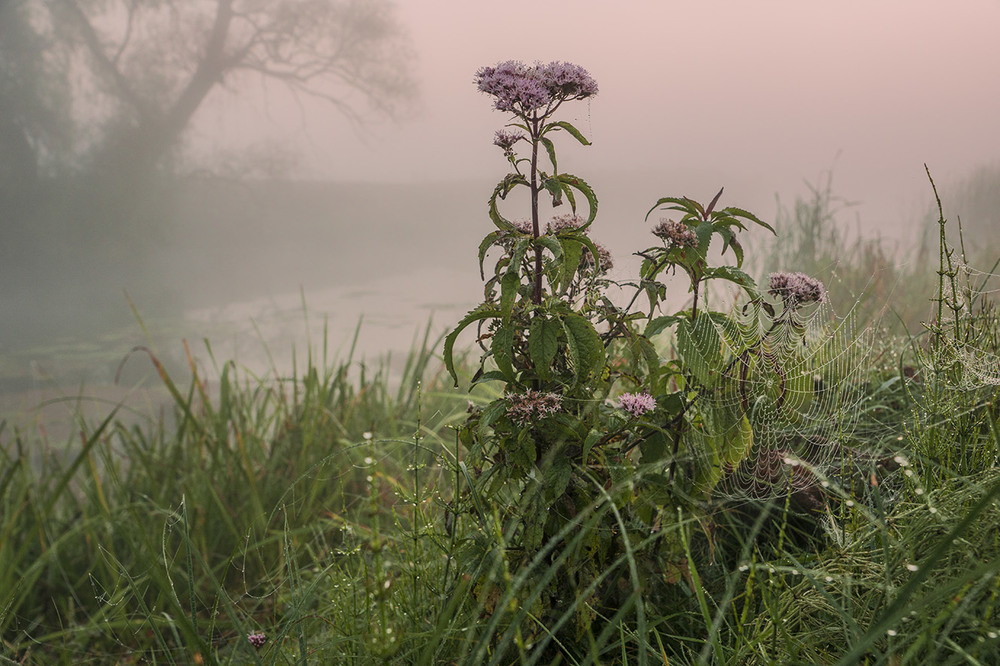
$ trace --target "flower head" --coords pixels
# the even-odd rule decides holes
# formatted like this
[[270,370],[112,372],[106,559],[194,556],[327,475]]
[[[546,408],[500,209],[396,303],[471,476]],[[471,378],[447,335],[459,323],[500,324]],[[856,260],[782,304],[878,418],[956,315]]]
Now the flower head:
[[619,407],[630,414],[634,417],[638,417],[656,408],[656,400],[647,392],[640,393],[623,393],[619,398]]
[[664,218],[652,229],[652,233],[672,246],[681,248],[686,247],[696,248],[698,244],[698,240],[696,235],[692,229],[686,224],[669,219]]
[[569,63],[554,62],[543,65],[539,63],[531,66],[512,60],[499,63],[493,67],[482,67],[476,73],[474,80],[479,90],[495,97],[494,106],[497,110],[512,112],[519,115],[527,115],[554,102],[588,97],[597,94],[597,84],[583,68]]
[[264,645],[267,639],[265,634],[258,632],[252,632],[247,635],[247,639],[254,648],[258,650]]
[[801,272],[778,272],[769,274],[769,294],[780,297],[784,303],[786,307],[793,307],[812,302],[822,302],[826,300],[826,291],[823,283]]
[[[598,260],[597,273],[601,274],[606,273],[613,268],[612,254],[602,245],[595,243],[598,254]],[[579,267],[583,270],[588,270],[595,267],[594,257],[591,252],[586,250],[581,254]]]
[[512,220],[511,222],[517,232],[530,235],[533,233],[533,225],[531,219],[521,218],[522,219]]
[[513,146],[516,142],[524,138],[522,133],[514,131],[501,129],[495,132],[494,144],[502,149],[507,157],[511,157],[514,155]]
[[561,409],[562,396],[558,393],[537,391],[529,389],[523,393],[515,393],[507,396],[509,407],[507,413],[510,418],[522,425],[526,425],[537,419],[543,418]]
[[570,229],[576,229],[582,226],[586,222],[583,218],[573,213],[569,213],[557,216],[554,216],[548,224],[545,232],[551,234]]

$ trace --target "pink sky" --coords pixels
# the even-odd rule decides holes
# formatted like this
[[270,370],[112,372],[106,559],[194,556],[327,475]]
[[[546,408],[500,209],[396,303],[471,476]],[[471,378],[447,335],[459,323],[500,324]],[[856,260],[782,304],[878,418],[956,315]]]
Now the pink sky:
[[509,1],[398,0],[399,18],[409,29],[418,58],[417,73],[422,96],[417,114],[397,124],[378,123],[362,138],[325,106],[310,107],[303,118],[291,105],[272,99],[267,112],[244,113],[241,123],[210,121],[204,126],[217,133],[224,124],[231,136],[261,132],[282,144],[301,146],[303,174],[341,180],[499,179],[507,166],[491,143],[492,133],[506,121],[471,84],[476,68],[503,60],[566,60],[585,66],[600,84],[600,95],[567,110],[567,117],[595,142],[589,149],[563,147],[560,162],[577,175],[637,169],[664,186],[652,196],[679,194],[708,198],[721,183],[737,189],[730,202],[790,200],[832,168],[836,193],[863,203],[855,210],[866,225],[894,227],[921,210],[930,193],[922,165],[926,162],[940,184],[964,178],[977,167],[1000,161],[1000,0],[869,0],[641,1],[575,0],[571,2]]

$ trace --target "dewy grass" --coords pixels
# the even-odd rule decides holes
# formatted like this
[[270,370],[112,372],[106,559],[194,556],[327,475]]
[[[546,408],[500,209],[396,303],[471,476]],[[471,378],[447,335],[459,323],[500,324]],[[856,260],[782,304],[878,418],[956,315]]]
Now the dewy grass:
[[[719,313],[702,294],[673,315],[622,313],[600,299],[602,254],[580,227],[594,220],[564,216],[551,234],[506,222],[497,208],[503,187],[490,200],[497,241],[502,257],[487,286],[497,293],[459,327],[479,326],[475,343],[486,359],[468,363],[450,335],[441,359],[429,329],[415,342],[397,386],[386,364],[328,358],[327,347],[307,347],[289,371],[253,376],[205,348],[209,367],[185,346],[186,373],[168,370],[153,349],[137,349],[126,362],[150,364],[172,400],[171,413],[126,422],[114,408],[93,424],[79,419],[79,444],[70,456],[18,431],[7,435],[0,466],[0,657],[13,663],[394,664],[906,664],[997,663],[1000,658],[1000,471],[999,378],[1000,324],[988,292],[962,282],[959,262],[939,264],[941,315],[924,335],[877,339],[845,321],[819,325],[788,286],[812,284],[788,273],[765,293],[735,266],[705,266],[707,243],[716,236],[743,259],[732,228],[750,213],[669,197],[657,202],[683,219],[660,227],[665,245],[650,249],[636,293],[658,304],[663,295],[657,276],[669,263],[697,283],[721,279],[740,285],[746,307]],[[579,134],[572,126],[532,114],[521,138],[496,137],[512,166],[534,194],[597,199],[579,178],[549,173],[540,183],[518,169],[538,169],[539,146],[556,172],[553,136]],[[533,105],[544,91],[589,96],[597,89],[575,66],[508,66],[503,71],[548,81],[502,103]],[[525,135],[537,143],[528,162],[515,156]],[[452,375],[476,385],[470,393],[451,389]],[[508,94],[493,70],[487,92]],[[546,272],[538,297],[537,256]]]

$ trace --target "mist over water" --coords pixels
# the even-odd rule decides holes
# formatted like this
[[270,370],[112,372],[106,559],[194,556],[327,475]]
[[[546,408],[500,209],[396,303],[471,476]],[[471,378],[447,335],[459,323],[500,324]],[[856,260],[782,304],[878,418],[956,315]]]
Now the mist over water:
[[[0,416],[27,414],[48,397],[78,394],[82,382],[114,400],[136,382],[156,383],[151,364],[131,348],[151,344],[172,370],[187,372],[184,339],[201,366],[212,366],[203,338],[208,338],[218,364],[232,358],[255,373],[286,371],[309,344],[345,354],[361,321],[355,357],[371,361],[390,351],[399,359],[431,320],[434,335],[444,331],[483,296],[475,248],[489,230],[486,201],[508,166],[490,138],[506,121],[470,83],[476,68],[505,59],[570,60],[590,69],[602,91],[567,114],[595,145],[560,147],[560,166],[590,182],[601,204],[591,235],[614,254],[616,278],[634,276],[637,260],[630,254],[650,243],[646,211],[662,196],[688,196],[705,202],[725,186],[721,205],[744,206],[768,222],[832,173],[833,193],[857,204],[843,209],[836,220],[855,235],[884,238],[904,256],[919,240],[932,199],[923,164],[927,161],[949,208],[963,181],[1000,157],[994,125],[1000,114],[1000,92],[983,82],[995,80],[1000,50],[988,29],[1000,20],[996,3],[967,3],[943,16],[932,2],[845,3],[838,9],[805,9],[795,2],[757,2],[753,10],[728,3],[579,3],[572,13],[517,0],[501,12],[481,4],[434,1],[390,6],[409,42],[420,101],[391,122],[363,113],[360,130],[322,100],[293,98],[278,87],[240,80],[209,95],[185,132],[175,171],[143,190],[118,177],[113,210],[101,198],[70,197],[93,187],[93,180],[66,177],[66,201],[47,196],[44,206],[22,215],[16,187],[7,209],[0,275]],[[36,167],[41,181],[65,177],[45,161],[57,150],[56,132],[32,128],[34,145],[52,142]],[[968,212],[968,221],[984,239],[1000,229],[987,211]],[[25,95],[0,81],[0,112]],[[512,197],[504,206],[510,217],[526,217],[525,202]],[[72,125],[90,140],[102,130],[95,122]],[[11,156],[13,142],[0,139],[0,157]]]

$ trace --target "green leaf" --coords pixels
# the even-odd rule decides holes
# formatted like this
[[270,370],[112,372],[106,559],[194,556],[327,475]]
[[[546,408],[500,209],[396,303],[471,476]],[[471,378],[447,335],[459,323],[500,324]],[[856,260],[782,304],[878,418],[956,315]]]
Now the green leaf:
[[584,441],[582,449],[581,463],[586,466],[587,460],[589,453],[595,444],[601,440],[603,436],[600,431],[591,429]]
[[471,382],[471,386],[490,381],[502,381],[506,382],[507,380],[506,376],[501,371],[489,371],[481,374]]
[[562,238],[560,241],[563,251],[563,261],[561,267],[561,273],[558,283],[558,289],[559,293],[565,293],[572,281],[574,276],[579,268],[580,260],[584,246],[582,242],[571,238]]
[[673,315],[661,316],[650,321],[647,325],[643,335],[648,338],[652,337],[680,321],[687,321],[683,317]]
[[515,457],[517,461],[523,469],[527,470],[533,467],[537,459],[537,451],[530,427],[525,427],[520,430],[517,440],[518,446]]
[[501,280],[501,292],[500,307],[502,314],[502,320],[504,324],[509,323],[519,287],[521,283],[519,274],[512,270],[506,272]]
[[752,299],[756,299],[760,298],[760,293],[755,282],[751,276],[735,267],[729,266],[720,266],[706,272],[705,278],[723,279],[738,285],[743,288]]
[[454,345],[460,333],[471,324],[475,322],[487,319],[498,319],[502,316],[500,309],[494,306],[490,306],[485,304],[477,307],[466,314],[453,331],[446,336],[444,344],[444,359],[446,368],[453,379],[457,388],[458,380],[456,371],[454,366],[453,353]]
[[668,449],[668,440],[666,434],[660,431],[655,431],[648,436],[639,446],[641,453],[641,462],[644,464],[655,462],[663,459]]
[[507,379],[508,383],[516,383],[516,375],[512,364],[514,340],[514,330],[506,326],[499,326],[494,333],[491,348],[495,362],[499,370]]
[[721,349],[722,341],[714,325],[708,317],[701,317],[693,326],[687,319],[681,319],[677,324],[677,351],[685,367],[703,386],[710,387],[714,385],[718,378],[720,366],[723,359]]
[[555,238],[548,235],[542,235],[533,241],[538,245],[540,245],[551,252],[555,260],[561,263],[563,255],[563,245]]
[[564,121],[558,121],[548,125],[544,132],[561,129],[567,131],[583,145],[587,146],[592,145],[590,141],[586,139],[578,129],[568,122]]
[[506,414],[508,408],[508,404],[506,398],[502,397],[491,402],[483,411],[480,417],[478,430],[480,440],[485,440],[488,434],[487,429],[491,427],[494,423]]
[[557,161],[554,144],[551,140],[543,136],[539,140],[545,148],[551,163],[553,173],[558,173]]
[[530,186],[525,177],[519,174],[508,174],[496,187],[492,195],[489,200],[489,215],[494,224],[502,231],[516,231],[514,225],[500,214],[497,204],[497,199],[505,199],[508,194],[518,185]]
[[770,225],[761,220],[752,213],[744,209],[736,207],[728,207],[718,212],[720,214],[732,217],[739,217],[750,221],[769,230],[772,234],[777,235],[775,229]]
[[[587,221],[578,230],[582,231],[591,225],[596,217],[598,206],[598,201],[596,195],[587,183],[582,179],[576,176],[569,174],[561,174],[552,177],[556,178],[565,185],[576,189],[587,199],[590,209]],[[576,211],[575,202],[568,196],[571,200],[574,212]]]
[[569,313],[563,319],[563,326],[567,336],[570,363],[577,383],[585,382],[589,373],[603,366],[605,357],[603,344],[599,335],[590,322],[583,317],[574,313]]
[[748,456],[753,445],[753,431],[747,415],[743,415],[735,425],[729,429],[723,439],[722,460],[730,466],[736,466]]
[[558,336],[559,326],[558,322],[538,315],[532,322],[529,331],[529,337],[528,341],[530,357],[537,373],[543,379],[549,379],[551,366],[558,351]]
[[[564,188],[560,181],[555,177],[544,178],[542,182],[542,187],[552,195],[552,206],[555,207],[561,206],[563,202],[562,198],[564,194]],[[575,202],[571,202],[571,206],[575,207]]]
[[552,462],[545,471],[544,476],[544,491],[545,497],[550,503],[561,497],[565,492],[569,484],[572,473],[572,465],[568,457],[564,455],[556,455]]
[[480,271],[482,280],[485,280],[484,265],[485,256],[488,251],[495,243],[500,235],[500,231],[492,231],[484,238],[479,247],[479,255],[478,253]]
[[700,219],[700,207],[697,203],[686,197],[681,198],[675,197],[663,197],[657,201],[655,205],[647,212],[645,218],[648,222],[649,215],[666,204],[674,204],[670,206],[666,206],[665,210],[675,210],[684,212],[689,215],[696,217]]

